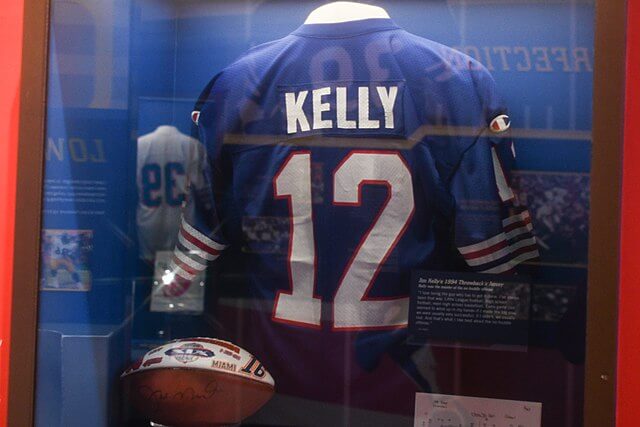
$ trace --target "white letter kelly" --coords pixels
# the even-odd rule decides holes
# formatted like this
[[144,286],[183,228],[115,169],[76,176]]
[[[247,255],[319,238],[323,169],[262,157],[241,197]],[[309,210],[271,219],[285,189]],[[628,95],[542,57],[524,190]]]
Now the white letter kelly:
[[326,96],[331,94],[331,89],[332,88],[328,87],[313,90],[313,129],[325,129],[332,128],[333,124],[332,120],[322,120],[322,113],[325,112],[330,111],[331,107],[329,103],[322,103],[322,97]]
[[288,129],[288,133],[291,134],[298,132],[297,124],[300,124],[301,131],[305,132],[310,130],[310,126],[303,109],[303,106],[308,94],[308,91],[302,91],[296,99],[295,93],[285,93],[287,119]]
[[380,124],[379,120],[370,120],[370,108],[369,104],[370,102],[369,91],[369,87],[359,87],[359,129],[380,129]]
[[397,97],[398,91],[398,86],[393,86],[395,87],[390,87],[388,93],[386,87],[378,87],[377,90],[384,110],[385,120],[385,126],[387,129],[391,129],[395,128],[394,121],[394,108]]

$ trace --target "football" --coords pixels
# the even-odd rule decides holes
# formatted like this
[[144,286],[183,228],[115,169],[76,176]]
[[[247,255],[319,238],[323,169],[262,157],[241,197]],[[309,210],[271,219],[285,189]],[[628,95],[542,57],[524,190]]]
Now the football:
[[274,380],[265,367],[249,352],[229,342],[210,338],[191,338],[173,341],[148,352],[121,375],[125,395],[135,410],[141,415],[155,423],[173,427],[211,427],[237,424],[257,411],[274,395]]

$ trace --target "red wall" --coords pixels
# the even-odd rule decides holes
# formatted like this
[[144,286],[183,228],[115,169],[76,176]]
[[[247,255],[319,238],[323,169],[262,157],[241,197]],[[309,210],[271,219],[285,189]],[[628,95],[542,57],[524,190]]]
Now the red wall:
[[9,353],[13,251],[13,227],[14,223],[18,128],[20,70],[22,46],[23,12],[23,0],[12,0],[3,2],[0,12],[0,47],[0,163],[0,355],[0,425],[6,425]]
[[619,343],[617,385],[617,427],[634,427],[638,425],[640,417],[640,24],[640,6],[638,0],[628,0],[627,51],[627,68],[623,183],[621,268],[619,302],[620,306],[619,319]]

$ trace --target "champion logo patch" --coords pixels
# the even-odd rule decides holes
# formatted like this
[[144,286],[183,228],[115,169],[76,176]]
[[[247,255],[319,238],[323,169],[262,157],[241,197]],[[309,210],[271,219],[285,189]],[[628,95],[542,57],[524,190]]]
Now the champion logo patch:
[[201,111],[193,111],[191,114],[191,118],[194,124],[195,123],[197,125],[199,124],[200,112]]
[[510,127],[511,124],[509,116],[505,115],[499,115],[491,121],[490,126],[490,130],[494,133],[501,133],[507,131]]

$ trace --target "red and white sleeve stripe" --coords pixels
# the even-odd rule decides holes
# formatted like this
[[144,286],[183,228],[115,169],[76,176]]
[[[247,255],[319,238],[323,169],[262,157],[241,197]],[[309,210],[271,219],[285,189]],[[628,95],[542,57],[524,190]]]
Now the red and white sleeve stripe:
[[172,260],[170,264],[171,269],[174,276],[174,280],[165,293],[169,295],[176,296],[185,292],[198,274],[205,270],[207,266],[207,262],[217,259],[226,246],[215,241],[201,232],[191,225],[183,218]]
[[458,248],[469,266],[482,273],[506,273],[522,262],[539,257],[537,242],[532,233],[533,229],[528,211],[523,211],[502,221],[503,232],[484,241],[474,244]]

